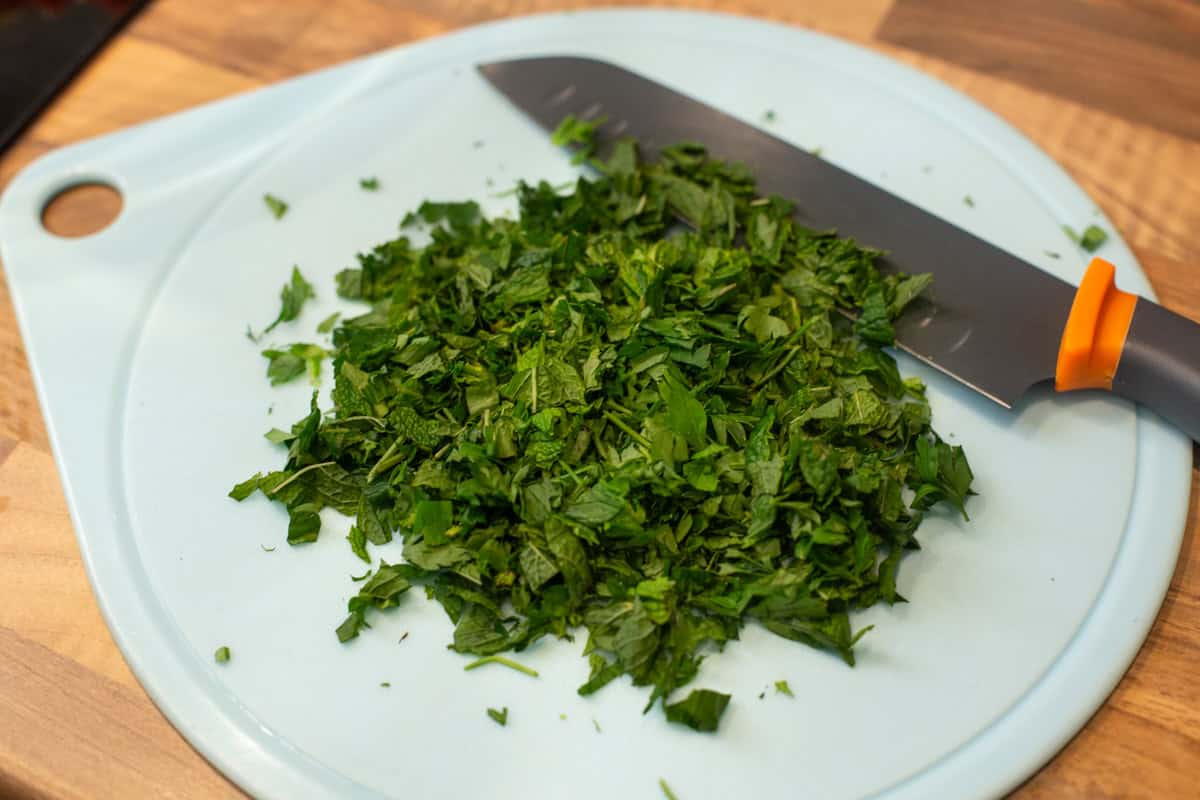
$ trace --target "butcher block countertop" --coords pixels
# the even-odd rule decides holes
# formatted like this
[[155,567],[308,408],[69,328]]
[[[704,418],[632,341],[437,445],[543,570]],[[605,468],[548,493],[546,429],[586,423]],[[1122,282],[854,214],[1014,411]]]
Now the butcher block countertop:
[[[1200,320],[1200,5],[1193,0],[749,0],[679,0],[656,5],[738,13],[829,33],[903,60],[961,90],[1006,119],[1056,159],[1101,206],[1136,253],[1165,306]],[[133,677],[104,624],[83,568],[5,281],[0,281],[0,796],[74,798],[236,797],[241,793],[201,758],[160,714]],[[124,30],[0,159],[0,188],[32,160],[58,147],[383,49],[495,18],[628,3],[560,0],[237,0],[225,4],[156,0]],[[1164,605],[1136,661],[1107,702],[1060,754],[1013,795],[1022,798],[1194,798],[1200,776],[1200,541],[1194,472],[1192,504],[1180,559]],[[114,197],[82,193],[47,210],[46,225],[57,231],[85,230],[116,210]]]

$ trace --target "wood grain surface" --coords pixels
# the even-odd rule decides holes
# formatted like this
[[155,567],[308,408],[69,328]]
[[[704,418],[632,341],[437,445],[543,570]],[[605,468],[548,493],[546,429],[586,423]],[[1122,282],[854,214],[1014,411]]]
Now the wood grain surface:
[[[1200,320],[1200,6],[1193,0],[1028,0],[1002,4],[979,0],[681,0],[658,5],[725,11],[809,27],[873,47],[945,80],[1000,114],[1058,160],[1093,197],[1131,244],[1166,306]],[[0,796],[88,798],[235,797],[241,794],[187,745],[145,696],[108,634],[83,570],[5,283],[0,280]],[[543,0],[241,0],[218,5],[184,0],[156,0],[63,94],[0,161],[0,188],[29,161],[60,146],[377,50],[495,18],[552,10],[628,3]],[[1187,535],[1167,598],[1142,652],[1107,703],[1057,757],[1015,793],[1023,798],[1185,798],[1200,794],[1200,513],[1195,502],[1200,483],[1195,474]],[[106,212],[102,205],[64,203],[52,212],[56,230],[83,230]]]

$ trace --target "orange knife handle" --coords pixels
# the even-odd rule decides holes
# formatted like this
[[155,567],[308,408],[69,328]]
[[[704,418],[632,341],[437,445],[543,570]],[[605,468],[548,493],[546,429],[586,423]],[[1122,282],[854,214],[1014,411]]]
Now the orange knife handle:
[[1076,293],[1060,344],[1054,385],[1058,392],[1089,388],[1110,389],[1119,364],[1138,297],[1117,289],[1114,282],[1115,267],[1101,258],[1093,258]]
[[1117,289],[1114,282],[1115,267],[1104,259],[1093,258],[1078,289],[1061,340],[1054,383],[1058,392],[1089,388],[1105,389],[1150,408],[1187,433],[1193,440],[1200,441],[1200,325],[1147,300]]

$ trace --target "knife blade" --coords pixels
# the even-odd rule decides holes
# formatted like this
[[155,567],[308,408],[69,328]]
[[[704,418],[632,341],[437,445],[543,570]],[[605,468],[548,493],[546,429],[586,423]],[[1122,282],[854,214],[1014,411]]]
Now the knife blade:
[[913,204],[779,138],[689,96],[611,63],[588,58],[566,56],[518,59],[478,65],[479,72],[510,101],[548,131],[570,113],[583,120],[603,120],[596,129],[599,154],[620,137],[635,138],[644,157],[653,159],[662,148],[680,141],[699,141],[716,158],[744,163],[752,171],[763,194],[778,194],[795,203],[798,221],[811,228],[830,229],[886,252],[880,268],[934,274],[933,288],[894,323],[898,347],[1009,409],[1032,385],[1053,379],[1057,389],[1108,388],[1157,410],[1196,439],[1200,436],[1200,326],[1149,302],[1115,289],[1111,265],[1096,258],[1082,283],[1083,291]]

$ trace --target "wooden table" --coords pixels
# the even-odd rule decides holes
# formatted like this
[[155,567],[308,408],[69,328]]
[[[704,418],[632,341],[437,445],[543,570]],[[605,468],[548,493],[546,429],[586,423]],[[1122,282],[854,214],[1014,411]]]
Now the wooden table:
[[[1165,305],[1200,319],[1200,6],[1193,0],[972,0],[680,0],[663,5],[725,10],[808,27],[860,42],[915,65],[971,95],[1012,123],[1064,165],[1106,212],[1136,251]],[[108,634],[86,580],[4,282],[0,281],[0,795],[71,797],[226,797],[240,794],[185,743],[145,696]],[[225,4],[157,0],[71,86],[0,162],[0,187],[21,167],[53,148],[384,48],[497,17],[615,3],[560,0],[247,0]],[[1200,777],[1200,547],[1194,474],[1192,514],[1174,582],[1148,640],[1116,692],[1076,738],[1017,794],[1029,798],[1195,797]],[[56,209],[59,227],[87,224],[90,210]]]

